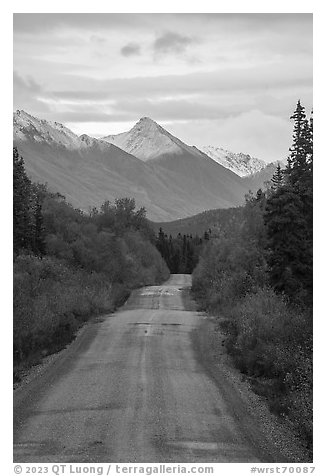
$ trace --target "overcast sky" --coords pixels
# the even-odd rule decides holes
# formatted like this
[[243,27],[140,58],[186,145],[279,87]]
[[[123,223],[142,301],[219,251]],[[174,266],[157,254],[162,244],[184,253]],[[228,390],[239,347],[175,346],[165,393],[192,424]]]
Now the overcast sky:
[[149,116],[190,145],[216,145],[237,152],[246,152],[268,161],[286,158],[291,141],[292,125],[289,119],[299,97],[309,113],[312,106],[312,15],[308,14],[31,14],[14,14],[14,109],[22,109],[41,118],[62,122],[78,134],[98,136],[127,131],[141,116]]

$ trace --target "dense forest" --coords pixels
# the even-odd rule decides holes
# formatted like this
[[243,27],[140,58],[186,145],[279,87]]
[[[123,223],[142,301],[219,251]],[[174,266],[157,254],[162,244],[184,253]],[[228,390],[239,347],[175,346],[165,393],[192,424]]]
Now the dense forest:
[[13,153],[14,297],[14,376],[18,380],[23,369],[37,362],[40,358],[61,348],[71,340],[82,323],[98,313],[109,312],[124,301],[132,289],[139,286],[160,283],[169,277],[169,270],[155,246],[155,236],[149,225],[144,207],[136,211],[135,200],[128,198],[118,199],[113,203],[106,202],[98,209],[94,208],[88,213],[75,209],[59,194],[50,193],[44,185],[32,183],[26,175],[23,159],[15,147]]
[[273,411],[287,420],[311,451],[312,445],[312,279],[313,262],[312,257],[313,233],[313,124],[312,115],[308,120],[300,100],[291,118],[294,123],[293,142],[285,169],[278,167],[267,190],[259,190],[256,195],[248,194],[243,211],[244,220],[232,232],[212,238],[203,249],[193,276],[193,293],[204,309],[217,316],[217,325],[225,334],[225,343],[227,350],[233,357],[236,364],[247,376],[257,393],[266,396]]

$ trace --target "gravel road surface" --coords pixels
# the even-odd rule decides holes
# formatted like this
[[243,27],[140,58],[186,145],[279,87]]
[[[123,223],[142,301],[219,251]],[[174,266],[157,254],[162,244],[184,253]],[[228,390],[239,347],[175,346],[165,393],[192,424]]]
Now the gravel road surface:
[[14,392],[14,462],[136,462],[140,463],[161,462],[266,462],[280,461],[273,448],[269,448],[252,417],[243,410],[244,404],[227,381],[212,380],[201,364],[193,349],[191,333],[205,318],[184,302],[183,295],[191,283],[191,275],[173,275],[164,285],[147,287],[133,292],[127,303],[114,314],[95,319],[86,326],[77,338],[44,373]]

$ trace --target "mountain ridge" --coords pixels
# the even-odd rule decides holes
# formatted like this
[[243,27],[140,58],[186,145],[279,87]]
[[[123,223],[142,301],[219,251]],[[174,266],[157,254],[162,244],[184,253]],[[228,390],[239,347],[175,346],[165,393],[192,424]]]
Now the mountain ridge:
[[142,117],[130,130],[119,134],[104,136],[101,139],[113,144],[134,155],[138,158],[144,161],[155,160],[163,156],[173,154],[180,154],[185,151],[189,152],[191,154],[196,153],[191,146],[189,146],[173,135],[149,117]]
[[247,154],[241,152],[239,153],[231,152],[230,150],[224,149],[220,147],[208,145],[200,148],[203,152],[221,165],[231,170],[238,175],[242,177],[246,177],[261,170],[268,164],[262,160]]
[[[190,216],[212,208],[228,208],[242,204],[249,185],[236,174],[219,164],[195,147],[189,146],[149,118],[143,118],[135,124],[134,129],[146,129],[148,133],[139,150],[150,152],[144,161],[102,138],[97,139],[86,134],[78,136],[65,126],[59,123],[37,118],[23,111],[14,112],[14,142],[24,159],[27,172],[33,181],[47,182],[50,188],[63,194],[73,205],[85,210],[93,206],[100,206],[104,201],[129,196],[134,197],[138,206],[146,206],[149,219],[157,221],[168,221]],[[161,147],[161,137],[168,141],[169,147]],[[155,139],[159,143],[155,152]]]

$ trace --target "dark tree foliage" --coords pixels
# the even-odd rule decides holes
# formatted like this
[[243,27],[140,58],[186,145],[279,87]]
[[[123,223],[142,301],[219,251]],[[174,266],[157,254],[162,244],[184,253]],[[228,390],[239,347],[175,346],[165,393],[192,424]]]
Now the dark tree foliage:
[[276,190],[274,191],[278,190],[283,184],[284,182],[284,172],[281,167],[280,163],[278,163],[277,168],[271,180],[271,187],[273,191]]
[[21,251],[30,252],[42,256],[45,252],[45,230],[42,210],[43,202],[48,194],[45,185],[32,183],[26,174],[23,159],[19,154],[17,148],[13,148],[13,229],[14,235],[13,244],[15,256]]
[[304,108],[298,100],[297,108],[291,118],[294,122],[293,143],[290,152],[286,169],[282,171],[279,166],[273,178],[273,185],[267,201],[264,218],[266,226],[267,240],[267,258],[270,269],[270,280],[276,291],[285,293],[291,300],[310,305],[312,301],[313,248],[313,187],[312,166],[313,154],[312,119],[307,120]]
[[132,229],[141,232],[144,237],[154,243],[155,241],[155,235],[146,217],[146,209],[142,207],[136,211],[136,204],[134,198],[118,198],[113,203],[106,201],[103,203],[99,210],[95,207],[91,209],[90,216],[100,231],[111,230],[118,236],[122,236],[127,229]]
[[171,273],[179,274],[180,273],[191,274],[198,263],[199,254],[204,242],[203,240],[208,241],[212,230],[210,230],[204,233],[204,239],[197,236],[193,237],[192,235],[181,235],[181,232],[174,238],[170,235],[169,237],[165,234],[162,228],[160,228],[156,242],[156,246],[164,259]]
[[266,205],[266,192],[259,189],[255,195],[251,192],[246,195],[246,203],[243,209],[244,222],[243,222],[240,233],[242,240],[247,243],[247,245],[253,246],[261,251],[266,243],[266,234],[263,217]]
[[20,156],[16,147],[14,147],[13,152],[13,235],[14,253],[18,253],[19,250],[23,249],[27,250],[31,248],[32,230],[31,201],[32,196],[31,187],[31,183],[25,172],[24,161],[22,157]]
[[32,184],[32,205],[31,209],[32,217],[32,251],[37,255],[44,255],[46,250],[46,244],[45,242],[46,232],[42,210],[44,200],[47,194],[47,191],[45,186],[41,184]]

